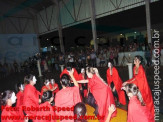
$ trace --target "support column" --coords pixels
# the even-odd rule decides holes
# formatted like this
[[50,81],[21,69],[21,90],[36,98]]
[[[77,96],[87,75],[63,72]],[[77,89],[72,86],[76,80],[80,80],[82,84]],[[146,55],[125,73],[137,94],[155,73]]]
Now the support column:
[[98,47],[97,42],[97,38],[96,25],[95,19],[96,19],[95,5],[95,1],[93,0],[88,0],[90,1],[90,5],[91,17],[92,33],[93,35],[94,46],[94,50],[97,51]]
[[37,66],[39,74],[39,78],[40,77],[42,76],[40,64],[40,60],[37,60]]
[[63,41],[62,26],[61,23],[60,12],[59,1],[57,0],[52,0],[52,1],[57,7],[57,24],[58,28],[57,26],[59,35],[60,45],[61,51],[64,55],[65,53]]
[[150,11],[150,0],[145,0],[146,16],[146,20],[147,30],[148,44],[151,44],[152,40],[151,42],[152,35],[151,37],[151,24]]
[[128,67],[129,77],[130,80],[133,76],[133,72],[132,67],[133,69],[133,64],[131,63],[127,63]]

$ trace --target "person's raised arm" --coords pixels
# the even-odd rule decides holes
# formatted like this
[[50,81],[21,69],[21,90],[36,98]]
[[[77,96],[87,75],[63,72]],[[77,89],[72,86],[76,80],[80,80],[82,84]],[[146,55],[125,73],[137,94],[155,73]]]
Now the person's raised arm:
[[86,80],[80,80],[76,82],[80,83],[88,83],[88,82],[87,78]]
[[74,77],[73,75],[74,71],[73,67],[71,71],[69,71],[69,74],[75,86],[79,87],[78,83]]
[[109,105],[108,111],[108,115],[105,122],[110,122],[111,116],[114,112],[116,109],[115,105],[113,104],[112,103],[110,107]]

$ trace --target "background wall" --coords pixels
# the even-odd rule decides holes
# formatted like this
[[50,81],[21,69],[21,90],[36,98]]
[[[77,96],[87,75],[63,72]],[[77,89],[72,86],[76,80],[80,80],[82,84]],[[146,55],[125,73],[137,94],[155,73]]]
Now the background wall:
[[4,62],[5,59],[7,63],[13,63],[14,60],[18,61],[16,62],[21,62],[25,60],[31,56],[32,56],[39,52],[38,45],[37,35],[35,34],[0,34],[0,62]]

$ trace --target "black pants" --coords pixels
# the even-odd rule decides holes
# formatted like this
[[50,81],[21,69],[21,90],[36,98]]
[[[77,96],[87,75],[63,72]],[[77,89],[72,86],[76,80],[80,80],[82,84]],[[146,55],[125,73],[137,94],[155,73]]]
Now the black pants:
[[98,104],[97,106],[96,101],[92,93],[89,93],[88,96],[87,100],[87,104],[91,106],[95,109],[94,113],[96,114],[94,115],[98,115]]
[[151,63],[151,58],[150,57],[146,57],[147,65],[148,67],[151,66],[152,62]]
[[[33,120],[29,119],[28,122],[33,122]],[[24,116],[26,116],[27,115],[23,110]]]
[[92,67],[96,67],[96,59],[91,59],[91,65]]
[[[112,91],[112,92],[115,98],[116,97],[118,101],[119,99],[118,98],[118,94],[116,90],[116,88],[114,92]],[[114,83],[112,81],[111,86],[112,90],[114,88]]]

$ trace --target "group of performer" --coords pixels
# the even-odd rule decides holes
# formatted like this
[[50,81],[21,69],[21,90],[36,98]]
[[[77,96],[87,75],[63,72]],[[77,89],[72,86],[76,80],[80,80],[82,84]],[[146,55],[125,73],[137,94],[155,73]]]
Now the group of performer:
[[[128,113],[127,122],[154,122],[154,106],[151,91],[149,87],[144,69],[141,64],[142,56],[136,56],[134,60],[135,65],[133,69],[133,78],[128,80],[129,81],[122,82],[117,70],[110,61],[108,64],[108,69],[106,75],[107,79],[107,83],[102,79],[99,73],[97,68],[91,67],[82,68],[79,75],[76,69],[68,66],[64,69],[60,75],[60,82],[62,87],[63,88],[59,90],[58,84],[56,84],[54,79],[46,79],[40,93],[34,86],[37,82],[36,76],[32,75],[25,76],[23,84],[17,84],[19,91],[16,95],[13,91],[9,90],[3,92],[0,96],[0,101],[2,106],[8,107],[12,107],[12,105],[16,103],[16,107],[22,108],[22,106],[31,107],[38,107],[47,106],[51,109],[48,111],[32,111],[19,109],[19,111],[8,111],[5,109],[3,109],[1,116],[15,116],[19,115],[26,116],[49,115],[68,116],[72,116],[77,115],[77,118],[75,120],[71,119],[68,120],[64,119],[59,121],[64,122],[86,122],[88,121],[79,117],[86,114],[86,103],[82,102],[86,98],[92,94],[92,101],[94,98],[94,103],[97,107],[94,109],[98,112],[94,115],[103,117],[104,118],[98,121],[103,122],[109,122],[113,117],[117,116],[117,111],[115,101],[117,101],[117,107],[121,104],[126,105],[125,91],[129,99],[128,108]],[[48,122],[52,121],[54,122],[57,120],[37,120],[33,119],[11,120],[5,120],[1,118],[1,122],[22,122],[26,121],[41,122]],[[54,112],[52,108],[55,104],[56,107],[74,107],[74,111],[64,111]]]

